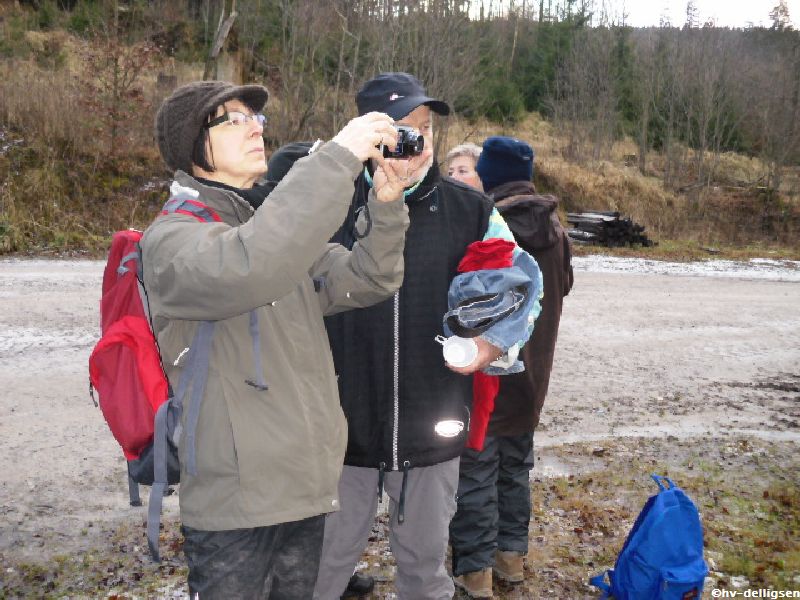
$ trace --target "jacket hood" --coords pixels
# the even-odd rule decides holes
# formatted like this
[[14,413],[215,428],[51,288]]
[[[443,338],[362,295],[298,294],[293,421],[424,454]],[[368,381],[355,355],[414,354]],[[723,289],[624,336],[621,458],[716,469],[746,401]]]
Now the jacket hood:
[[532,182],[512,182],[493,189],[492,194],[496,207],[513,232],[518,242],[535,250],[552,247],[558,240],[557,228],[558,224],[557,209],[559,201],[554,195],[537,195]]

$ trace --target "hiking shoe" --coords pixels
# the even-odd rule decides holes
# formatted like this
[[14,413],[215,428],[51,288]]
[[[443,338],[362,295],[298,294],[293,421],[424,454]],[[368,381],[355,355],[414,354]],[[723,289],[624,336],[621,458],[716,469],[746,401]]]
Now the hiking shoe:
[[344,592],[341,597],[341,600],[349,600],[355,598],[360,598],[372,592],[375,586],[375,579],[371,576],[354,573],[350,579]]
[[454,577],[454,581],[455,585],[466,593],[471,599],[476,600],[493,599],[492,582],[492,568],[488,567],[479,571],[468,572],[462,575]]
[[494,574],[501,580],[508,583],[518,583],[524,581],[523,562],[523,554],[518,552],[497,550],[495,558]]

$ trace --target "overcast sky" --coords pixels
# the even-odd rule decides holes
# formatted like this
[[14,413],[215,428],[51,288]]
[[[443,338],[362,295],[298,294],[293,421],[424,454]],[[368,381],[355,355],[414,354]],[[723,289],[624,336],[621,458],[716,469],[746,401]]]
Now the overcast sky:
[[[700,25],[712,17],[718,27],[746,27],[750,24],[768,26],[772,24],[769,15],[773,7],[778,4],[778,0],[694,0]],[[612,10],[620,11],[620,7],[624,6],[628,16],[627,24],[634,26],[658,25],[662,15],[667,15],[673,26],[680,26],[686,21],[686,1],[664,0],[606,0],[606,3],[614,7]],[[800,23],[800,0],[787,0],[791,21],[796,29]]]

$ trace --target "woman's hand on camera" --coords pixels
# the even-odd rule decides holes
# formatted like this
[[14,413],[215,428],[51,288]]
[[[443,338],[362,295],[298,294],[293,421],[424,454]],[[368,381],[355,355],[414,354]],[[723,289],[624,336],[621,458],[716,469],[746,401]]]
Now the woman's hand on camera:
[[359,160],[363,162],[369,159],[376,159],[379,165],[383,163],[382,145],[387,145],[393,148],[397,143],[397,131],[392,125],[393,119],[386,114],[377,112],[371,112],[351,120],[332,140],[341,146],[351,151]]

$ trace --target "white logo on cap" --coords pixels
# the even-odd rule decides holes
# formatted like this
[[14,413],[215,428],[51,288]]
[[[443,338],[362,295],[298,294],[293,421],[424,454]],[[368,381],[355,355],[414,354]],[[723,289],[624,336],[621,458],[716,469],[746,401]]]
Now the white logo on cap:
[[399,95],[396,93],[392,93],[389,98],[389,101],[394,101],[398,99],[404,98],[404,96],[400,95]]

